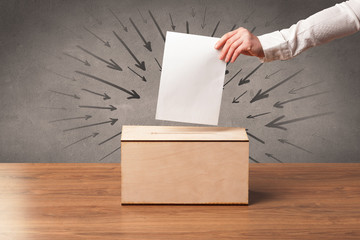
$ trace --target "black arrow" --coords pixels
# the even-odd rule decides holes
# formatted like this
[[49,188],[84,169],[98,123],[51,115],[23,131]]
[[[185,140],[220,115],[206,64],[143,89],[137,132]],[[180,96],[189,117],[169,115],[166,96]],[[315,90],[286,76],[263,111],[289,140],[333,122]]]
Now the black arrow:
[[244,20],[243,23],[247,23],[249,18],[250,18],[255,11],[254,9]]
[[39,107],[42,108],[47,109],[60,110],[68,110],[64,107]]
[[223,88],[231,81],[243,70],[241,68],[237,73],[226,82],[223,86]]
[[279,70],[269,75],[267,75],[266,74],[265,79],[268,79],[272,76],[281,71],[281,69],[279,69]]
[[220,23],[220,21],[217,22],[219,23],[217,23],[215,28],[211,36],[212,38],[214,36]]
[[78,45],[77,46],[78,48],[90,55],[107,64],[107,67],[115,70],[122,71],[122,69],[116,62],[111,59],[110,58],[110,62],[105,60],[102,58],[94,54],[89,51]]
[[91,75],[83,72],[77,71],[75,71],[75,72],[88,77],[93,78],[93,79],[101,82],[118,89],[130,95],[132,95],[126,99],[133,99],[131,98],[140,99],[140,97],[136,92],[135,90],[131,90],[131,91],[125,89],[119,86],[107,81],[97,77]]
[[159,32],[165,43],[165,37],[160,27],[154,17],[150,10],[148,10],[149,14],[151,17]]
[[[225,74],[226,76],[229,72],[229,70],[226,69]],[[226,67],[229,65],[230,61],[226,63]]]
[[129,18],[130,21],[133,26],[138,34],[145,44],[143,46],[151,52],[152,50],[151,46],[151,42],[149,41],[147,42],[139,30],[135,24],[132,20],[133,19]]
[[119,120],[117,119],[110,118],[110,121],[106,121],[98,123],[96,123],[88,125],[81,126],[73,128],[63,130],[63,132],[71,131],[72,130],[84,128],[89,127],[100,125],[110,123],[112,125],[113,125]]
[[117,35],[115,31],[113,31],[113,32],[117,38],[124,46],[127,50],[137,63],[136,65],[135,63],[135,66],[143,70],[144,71],[146,70],[145,63],[144,61],[140,62],[132,52],[122,39]]
[[248,78],[258,70],[263,64],[262,62],[261,64],[260,64],[251,72],[244,78],[241,78],[238,84],[239,86],[243,84],[249,83],[250,81]]
[[192,9],[192,13],[191,14],[194,19],[196,13],[195,12],[193,7]]
[[98,161],[101,161],[115,152],[121,148],[121,146],[117,148],[105,156]]
[[68,96],[76,99],[80,99],[80,97],[79,97],[75,94],[69,94],[56,91],[50,90],[49,91],[51,92],[66,96]]
[[330,144],[336,144],[332,141],[330,141],[330,140],[318,135],[314,133],[313,132],[312,136],[319,138],[323,141],[324,141]]
[[49,56],[56,58],[58,58],[60,60],[64,59],[62,57],[49,52],[41,49],[38,50],[44,53]]
[[269,153],[265,153],[266,156],[275,160],[280,163],[282,163],[282,161],[275,157],[271,154]]
[[256,160],[250,156],[249,155],[249,159],[255,162],[256,163],[260,163],[260,162]]
[[238,99],[244,95],[247,91],[245,91],[245,92],[240,95],[240,96],[236,98],[234,97],[233,101],[231,102],[234,103],[239,103]]
[[324,92],[322,92],[314,94],[309,95],[296,98],[280,102],[281,101],[276,102],[273,106],[277,108],[283,108],[283,105],[287,103],[299,100],[308,98],[319,95],[324,94],[329,92],[326,91]]
[[252,33],[256,30],[256,26],[252,28],[250,32]]
[[272,112],[268,112],[259,114],[252,116],[254,115],[248,115],[247,118],[248,118],[251,119],[249,118],[253,119],[260,116],[266,115]]
[[144,18],[139,9],[137,9],[142,19],[145,24],[147,23],[147,20]]
[[97,145],[101,145],[105,143],[118,136],[121,135],[122,132],[120,132],[111,137],[107,139],[102,142],[101,142]]
[[288,92],[291,94],[296,94],[297,92],[298,91],[306,88],[312,86],[316,85],[324,81],[319,81],[314,83],[313,83],[309,85],[296,89],[292,89]]
[[111,47],[108,41],[105,41],[98,36],[94,33],[88,29],[84,26],[84,29],[94,36],[99,40],[104,43],[105,46],[110,47]]
[[259,90],[255,96],[251,99],[250,103],[252,103],[259,100],[266,98],[270,95],[267,94],[272,90],[276,88],[287,81],[294,77],[302,71],[303,71],[303,69],[299,71],[290,76],[284,80],[275,85],[267,90],[263,92],[262,93],[262,89]]
[[278,141],[284,144],[287,144],[297,148],[304,151],[309,153],[311,154],[313,153],[303,148],[291,143],[285,139],[278,139]]
[[127,32],[128,32],[127,26],[126,28],[123,23],[121,21],[111,9],[109,9],[109,10],[115,18],[116,18],[123,28],[124,31]]
[[89,89],[81,89],[84,91],[97,95],[103,97],[103,100],[106,100],[111,99],[106,93],[102,94],[88,90]]
[[203,21],[201,25],[201,27],[203,30],[206,25],[205,23],[206,13],[207,7],[205,7]]
[[161,65],[160,64],[156,58],[154,58],[159,67],[160,72],[162,69]]
[[142,76],[129,67],[128,66],[129,70],[130,70],[136,75],[142,79],[142,81],[146,82],[147,81],[145,77],[146,76]]
[[187,20],[186,22],[186,31],[188,35],[189,33],[189,24]]
[[169,12],[169,16],[171,21],[171,26],[174,31],[175,31],[176,26],[174,25],[171,14]]
[[112,105],[109,105],[109,107],[105,107],[93,106],[87,106],[81,105],[78,107],[83,108],[88,108],[103,109],[107,109],[111,111],[117,110],[117,108]]
[[296,122],[313,118],[328,115],[332,113],[333,112],[325,112],[327,113],[322,113],[313,115],[294,119],[281,122],[278,121],[282,119],[286,116],[283,115],[277,118],[265,125],[266,127],[282,129],[283,130],[287,130],[287,128],[281,126],[291,123]]
[[79,140],[64,147],[64,149],[65,149],[77,143],[85,140],[91,137],[93,137],[93,138],[97,136],[99,133],[96,132],[92,134]]
[[58,73],[46,68],[43,68],[46,70],[56,75],[65,79],[72,80],[72,81],[76,81],[76,80],[73,76],[72,78],[67,76],[65,76],[61,74]]
[[74,59],[83,63],[87,66],[91,66],[87,60],[84,61],[78,58],[67,53],[62,53],[65,55],[69,57]]
[[269,21],[266,21],[265,26],[266,27],[270,26],[270,24],[274,22],[280,15],[277,16],[273,19]]
[[248,136],[253,138],[263,144],[265,144],[265,142],[259,138],[252,134],[247,131],[247,134]]
[[57,73],[53,72],[54,74],[66,79],[73,80],[71,81],[76,81],[76,80],[73,76],[72,78],[70,77],[65,76]]
[[86,115],[82,117],[77,117],[67,118],[61,119],[50,121],[48,122],[51,123],[62,121],[73,120],[79,119],[83,119],[87,120],[93,116],[90,115]]
[[78,34],[66,26],[58,25],[59,26],[64,29],[70,32],[76,37],[81,40],[83,40],[83,37]]
[[235,24],[234,24],[231,29],[230,31],[236,30],[234,29],[238,26]]
[[85,12],[91,17],[100,25],[102,25],[102,21],[101,21],[92,14],[87,10],[85,8]]

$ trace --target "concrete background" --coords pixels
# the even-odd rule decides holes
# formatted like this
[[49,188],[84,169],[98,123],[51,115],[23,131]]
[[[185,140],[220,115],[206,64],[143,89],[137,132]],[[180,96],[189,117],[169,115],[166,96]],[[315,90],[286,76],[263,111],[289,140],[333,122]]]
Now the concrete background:
[[[214,36],[220,37],[231,29],[234,24],[251,29],[258,35],[287,27],[308,16],[339,1],[319,0],[270,1],[266,0],[186,1],[157,0],[153,1],[118,1],[110,0],[98,1],[2,0],[0,4],[0,148],[0,162],[120,162],[120,133],[122,125],[191,125],[155,120],[155,114],[160,74],[155,58],[162,64],[164,41],[149,14],[150,10],[163,33],[171,29],[170,13],[177,32],[186,32],[187,21],[190,33],[211,36],[219,20],[220,22]],[[360,96],[359,33],[349,37],[312,49],[289,61],[279,61],[263,64],[250,78],[249,83],[238,86],[238,82],[260,64],[259,59],[243,56],[228,67],[225,82],[242,70],[224,89],[219,126],[246,127],[250,134],[250,162],[359,162],[360,123]],[[134,90],[140,95],[141,99],[127,99],[128,93],[74,72],[81,71],[109,81],[128,90]],[[300,73],[271,91],[268,98],[251,103],[250,101],[260,89],[266,90],[302,69]],[[134,66],[135,61],[115,36],[113,30],[121,37],[138,59],[146,63],[146,72]],[[77,45],[108,61],[112,58],[124,71],[119,71],[108,68],[106,63],[83,51]],[[143,42],[130,22],[130,16],[146,40],[151,42],[152,52],[143,47]],[[286,116],[280,120],[288,130],[266,127],[267,124],[280,116]],[[301,97],[305,98],[288,102],[278,109],[273,106],[277,101],[292,100]],[[108,107],[113,105],[117,110],[78,107],[83,106]],[[112,98],[105,100],[100,96],[82,89],[101,94],[105,93]],[[132,72],[128,67],[147,78],[146,82]],[[102,124],[66,131],[64,130],[98,123]],[[113,126],[109,124],[110,118],[119,119]],[[109,42],[110,47],[105,46],[101,40]],[[237,103],[231,103],[242,94]],[[259,115],[254,118],[246,118],[250,115]],[[86,66],[82,61],[87,61],[91,66]],[[85,120],[86,114],[92,117]],[[305,97],[317,93],[323,94]]]

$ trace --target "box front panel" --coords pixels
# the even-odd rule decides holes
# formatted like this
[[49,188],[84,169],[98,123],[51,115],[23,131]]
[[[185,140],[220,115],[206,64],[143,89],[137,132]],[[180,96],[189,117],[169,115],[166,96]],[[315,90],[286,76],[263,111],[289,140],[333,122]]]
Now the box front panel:
[[248,202],[249,142],[122,142],[122,160],[121,164],[122,178],[122,203],[215,203],[222,203],[247,204]]

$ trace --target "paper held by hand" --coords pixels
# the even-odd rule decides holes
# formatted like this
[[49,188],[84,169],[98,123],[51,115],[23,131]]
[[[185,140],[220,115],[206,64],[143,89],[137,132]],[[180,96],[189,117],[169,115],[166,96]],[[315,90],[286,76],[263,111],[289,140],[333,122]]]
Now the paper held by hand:
[[156,119],[161,120],[213,125],[217,125],[219,116],[225,73],[226,67],[226,63],[219,59],[220,52],[213,47],[218,40],[218,38],[171,32],[167,32],[163,60],[159,91],[156,115]]

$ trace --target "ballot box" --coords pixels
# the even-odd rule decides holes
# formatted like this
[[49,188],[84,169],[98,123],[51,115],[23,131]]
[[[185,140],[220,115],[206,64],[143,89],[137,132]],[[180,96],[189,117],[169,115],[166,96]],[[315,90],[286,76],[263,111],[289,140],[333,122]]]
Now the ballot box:
[[244,128],[202,127],[157,126],[123,126],[121,142],[121,204],[248,204],[249,168],[249,141]]

